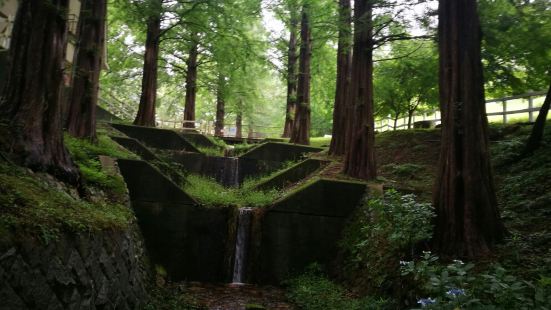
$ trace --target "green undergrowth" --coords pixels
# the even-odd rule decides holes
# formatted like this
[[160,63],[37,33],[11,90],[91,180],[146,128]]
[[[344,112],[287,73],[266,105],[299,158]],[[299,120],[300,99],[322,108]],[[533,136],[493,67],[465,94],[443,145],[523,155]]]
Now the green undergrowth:
[[197,149],[203,154],[209,156],[224,156],[224,149],[223,149],[216,147],[210,147],[200,146],[196,146]]
[[126,193],[126,185],[121,177],[117,175],[113,175],[108,173],[103,170],[98,155],[116,158],[139,159],[139,157],[123,148],[104,134],[98,134],[98,138],[97,143],[93,143],[85,139],[79,139],[66,134],[64,138],[65,143],[70,153],[72,158],[78,166],[81,172],[83,178],[87,184],[99,187],[104,190],[110,191],[116,194],[123,195]]
[[62,184],[45,174],[33,173],[26,169],[3,162],[0,162],[0,216],[0,236],[7,237],[10,232],[17,233],[28,233],[39,237],[46,243],[56,239],[63,231],[80,232],[92,232],[96,230],[124,228],[135,218],[129,209],[123,205],[104,202],[89,202],[69,194]]
[[342,286],[332,281],[320,271],[319,265],[314,264],[308,267],[306,272],[285,282],[287,286],[287,297],[301,309],[314,310],[343,310],[341,309],[354,310],[389,309],[390,305],[389,301],[385,299],[368,297],[360,298],[352,295]]
[[260,144],[251,144],[244,142],[246,143],[237,144],[233,145],[233,155],[238,157],[247,152],[253,148],[259,145]]
[[331,142],[331,137],[314,137],[310,138],[310,146],[313,147],[329,147],[329,146]]
[[249,188],[225,187],[214,180],[206,177],[191,174],[187,176],[187,182],[184,186],[184,191],[203,204],[207,206],[227,206],[250,207],[260,207],[272,204],[280,195],[276,190],[268,191],[258,191],[250,190]]

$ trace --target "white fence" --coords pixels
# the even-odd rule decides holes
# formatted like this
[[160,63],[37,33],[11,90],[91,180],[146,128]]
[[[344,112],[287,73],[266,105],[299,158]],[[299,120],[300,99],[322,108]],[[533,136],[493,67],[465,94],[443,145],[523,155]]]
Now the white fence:
[[[486,109],[489,122],[503,123],[507,123],[515,119],[525,119],[526,121],[533,122],[545,98],[546,91],[540,91],[538,92],[533,92],[521,95],[513,96],[490,100],[486,101]],[[413,115],[412,124],[417,121],[427,120],[431,120],[438,124],[441,122],[441,115],[439,110],[434,110],[423,113],[417,113]],[[382,131],[394,130],[394,119],[390,117],[375,120],[375,130]],[[396,129],[407,129],[408,123],[408,117],[398,118]],[[510,115],[516,115],[516,117],[510,117]]]

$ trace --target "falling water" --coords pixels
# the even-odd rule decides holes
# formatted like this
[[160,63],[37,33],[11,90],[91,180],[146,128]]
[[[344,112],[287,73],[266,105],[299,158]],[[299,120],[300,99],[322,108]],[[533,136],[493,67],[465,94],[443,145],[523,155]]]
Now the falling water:
[[233,277],[232,282],[237,284],[238,283],[243,283],[245,274],[246,266],[247,249],[249,244],[250,236],[251,222],[253,213],[251,208],[240,208],[237,223],[238,226],[237,231],[235,253],[234,262]]

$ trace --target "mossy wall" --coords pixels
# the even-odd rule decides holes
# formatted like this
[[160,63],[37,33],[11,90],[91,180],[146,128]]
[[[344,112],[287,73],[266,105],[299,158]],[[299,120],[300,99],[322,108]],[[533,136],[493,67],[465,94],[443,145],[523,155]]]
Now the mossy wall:
[[231,272],[228,268],[228,244],[231,240],[230,233],[232,223],[235,219],[233,208],[208,208],[200,206],[190,197],[165,176],[145,162],[133,160],[119,160],[119,165],[129,189],[132,206],[136,214],[152,264],[160,266],[166,270],[168,278],[175,281],[187,280],[217,282],[223,282],[228,281]]
[[255,189],[260,190],[280,189],[297,182],[303,179],[309,175],[327,164],[329,162],[315,159],[307,159],[281,172],[262,182],[255,187]]
[[188,132],[183,132],[179,134],[186,139],[188,141],[198,146],[210,148],[214,148],[218,146],[215,144],[208,138],[202,134],[198,133]]
[[[225,168],[224,161],[233,159],[223,157],[207,156],[203,154],[187,152],[173,152],[171,158],[175,162],[182,166],[183,169],[190,173],[198,174],[216,179],[218,182],[225,174],[219,170]],[[256,177],[267,174],[279,169],[283,166],[282,162],[265,161],[261,160],[240,157],[238,161],[239,168],[238,180],[240,184],[247,178]]]
[[96,117],[97,121],[104,122],[113,122],[122,121],[122,119],[121,119],[109,111],[105,109],[100,106],[96,106]]
[[192,152],[200,152],[193,145],[176,132],[171,130],[147,127],[118,124],[113,123],[111,126],[130,137],[138,140],[148,146],[155,148],[173,150],[184,150]]
[[57,239],[46,244],[34,236],[28,235],[19,235],[7,241],[4,235],[0,244],[0,309],[142,309],[149,299],[147,287],[152,280],[150,267],[145,259],[144,249],[138,229],[133,225],[127,230],[105,230],[91,234],[66,232]]
[[300,159],[305,153],[319,152],[323,150],[320,148],[312,147],[301,145],[273,142],[269,142],[260,145],[254,148],[248,152],[240,156],[240,158],[244,158],[276,162],[294,161]]
[[137,140],[132,138],[120,137],[109,137],[113,140],[128,150],[138,155],[145,160],[150,161],[156,161],[161,160],[145,146]]
[[279,283],[291,275],[303,271],[306,266],[315,262],[325,265],[330,265],[336,257],[338,240],[340,239],[342,230],[348,218],[359,204],[365,192],[366,185],[361,183],[326,180],[318,180],[297,191],[265,211],[256,224],[257,232],[254,236],[251,255],[254,264],[252,278],[254,282],[263,283]]

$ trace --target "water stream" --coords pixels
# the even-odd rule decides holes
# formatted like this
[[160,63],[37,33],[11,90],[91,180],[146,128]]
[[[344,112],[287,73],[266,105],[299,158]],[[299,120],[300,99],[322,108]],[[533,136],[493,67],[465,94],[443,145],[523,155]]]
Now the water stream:
[[243,283],[245,279],[246,263],[248,248],[249,247],[250,235],[253,210],[252,208],[240,208],[237,223],[237,231],[235,251],[233,274],[232,282],[235,284]]

